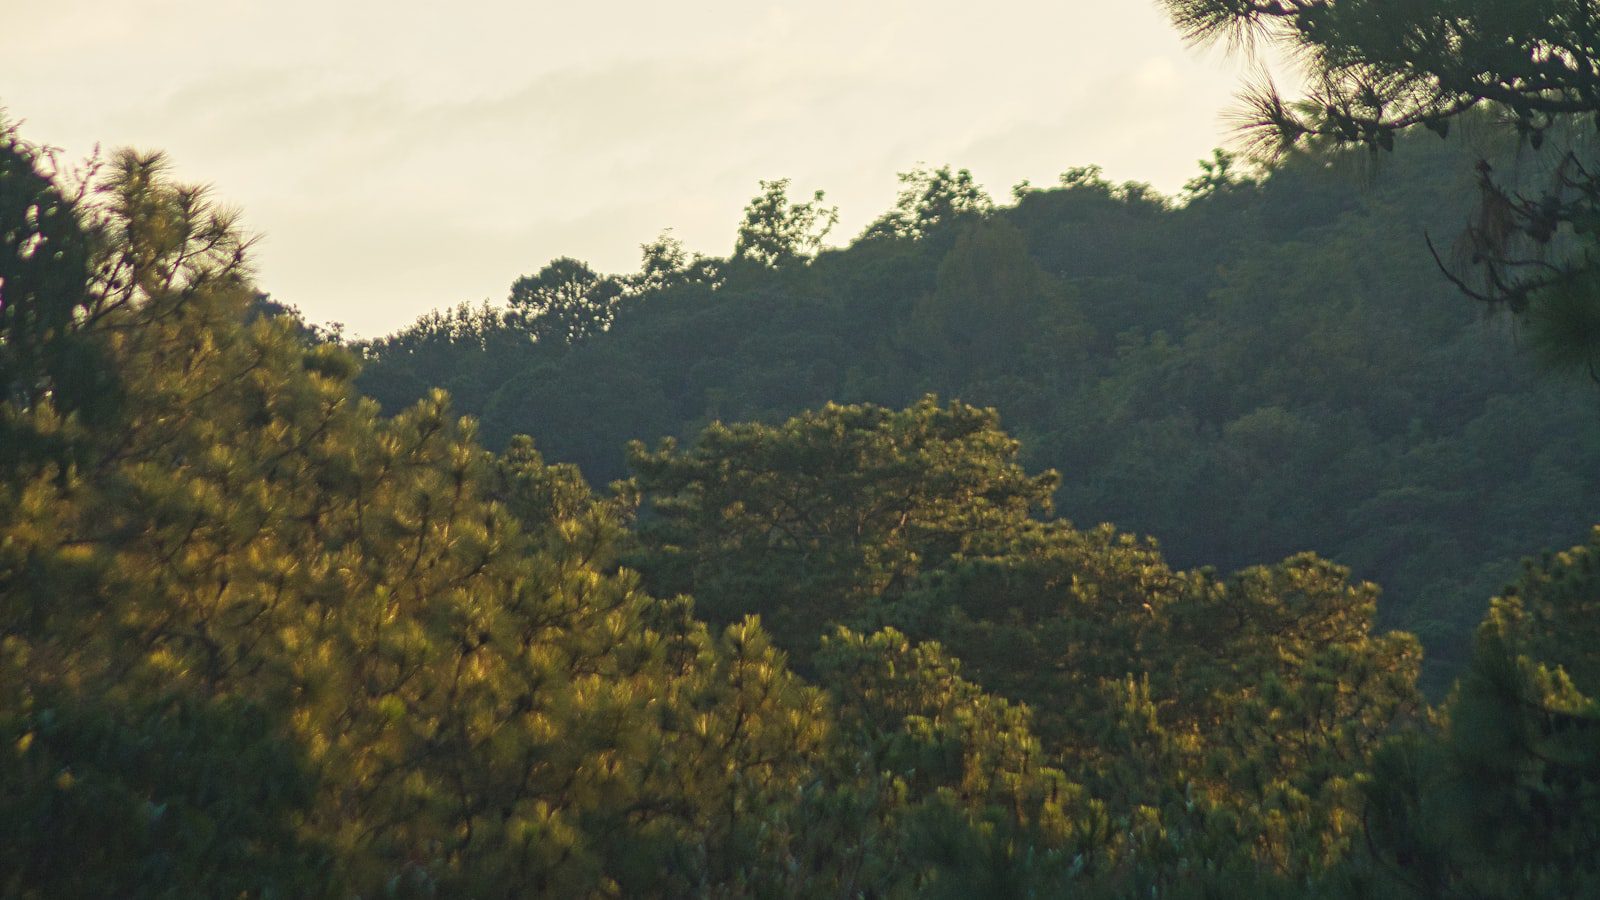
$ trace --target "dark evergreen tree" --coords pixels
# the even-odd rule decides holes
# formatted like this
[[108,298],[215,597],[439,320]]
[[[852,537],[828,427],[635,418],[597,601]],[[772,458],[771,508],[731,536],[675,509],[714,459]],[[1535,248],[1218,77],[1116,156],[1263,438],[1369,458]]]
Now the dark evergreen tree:
[[1600,14],[1589,0],[1423,0],[1409,3],[1351,0],[1163,0],[1179,27],[1196,39],[1257,34],[1286,47],[1308,67],[1312,90],[1303,100],[1287,100],[1269,87],[1250,94],[1252,125],[1264,148],[1280,149],[1319,139],[1366,146],[1375,152],[1395,150],[1398,133],[1422,127],[1443,136],[1484,123],[1530,149],[1537,158],[1504,168],[1482,157],[1476,167],[1481,206],[1462,234],[1451,277],[1471,296],[1531,317],[1552,362],[1593,373],[1600,358],[1594,327],[1596,245],[1600,235],[1600,148],[1594,138],[1594,119],[1600,115],[1600,73],[1592,64],[1600,37]]
[[1599,532],[1586,544],[1527,563],[1522,579],[1491,603],[1469,668],[1441,712],[1441,728],[1435,733],[1397,735],[1375,762],[1369,818],[1382,883],[1398,894],[1421,897],[1571,897],[1592,895],[1600,886],[1595,852],[1600,840],[1600,715],[1595,699],[1600,668],[1594,642]]

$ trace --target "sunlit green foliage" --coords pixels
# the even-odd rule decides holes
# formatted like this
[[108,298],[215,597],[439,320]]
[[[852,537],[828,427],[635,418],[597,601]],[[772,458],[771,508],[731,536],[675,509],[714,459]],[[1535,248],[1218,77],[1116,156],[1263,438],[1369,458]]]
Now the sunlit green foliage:
[[[525,444],[499,460],[479,448],[439,395],[390,420],[350,388],[355,362],[338,347],[301,345],[286,322],[242,323],[252,297],[230,228],[199,193],[169,185],[158,158],[121,154],[91,200],[99,252],[116,276],[89,289],[117,297],[117,306],[82,329],[121,378],[125,401],[110,424],[74,431],[46,396],[6,404],[9,421],[71,442],[71,461],[27,460],[8,470],[0,503],[0,597],[4,597],[3,717],[8,735],[8,823],[43,829],[12,845],[6,892],[28,896],[241,893],[624,893],[649,885],[690,894],[751,864],[738,847],[747,809],[796,791],[829,727],[819,693],[799,683],[753,625],[711,634],[680,605],[654,601],[609,563],[620,526],[568,470],[547,468]],[[63,839],[101,848],[84,871],[65,869]]]
[[[171,186],[159,158],[123,154],[82,204],[84,254],[108,261],[116,281],[84,280],[80,297],[115,296],[105,315],[66,335],[96,349],[122,388],[93,429],[40,393],[7,401],[7,420],[70,451],[12,459],[0,498],[0,596],[4,596],[1,723],[11,755],[2,814],[25,835],[8,846],[7,894],[177,896],[214,892],[304,896],[952,893],[979,885],[1111,891],[1171,883],[1191,841],[1235,841],[1232,868],[1268,878],[1322,872],[1349,851],[1339,785],[1388,711],[1376,692],[1330,703],[1361,650],[1371,599],[1322,584],[1312,561],[1226,586],[1168,572],[1152,550],[1104,531],[1083,535],[1046,520],[1055,474],[1027,475],[993,411],[926,400],[904,411],[836,405],[777,426],[713,426],[689,451],[634,449],[638,481],[613,498],[595,498],[572,466],[550,465],[526,438],[490,455],[438,392],[391,419],[351,390],[356,361],[333,344],[306,345],[294,321],[257,317],[241,242],[201,193]],[[1036,560],[1071,571],[1074,603],[1092,605],[1122,591],[1105,613],[1048,625],[1080,639],[1008,667],[980,620],[1030,627],[997,598],[970,602],[984,566],[1026,580]],[[1160,695],[1138,639],[1140,620],[1172,632],[1169,644],[1205,649]],[[690,599],[654,600],[615,559],[623,543],[665,592],[695,591],[723,631],[695,622]],[[1305,628],[1319,602],[1335,621],[1301,649],[1268,611],[1289,603]],[[1338,766],[1305,744],[1280,747],[1264,724],[1281,718],[1342,751]],[[749,613],[767,615],[818,681],[803,683]],[[1192,621],[1147,612],[1187,608],[1232,627],[1195,636]],[[1293,857],[1282,863],[1240,842],[1260,829]],[[977,681],[935,640],[972,648]],[[1012,696],[1049,710],[1049,737],[1035,736],[1032,711]],[[1239,695],[1239,682],[1285,685],[1258,698]],[[630,539],[624,529],[640,499],[646,527]],[[1285,825],[1280,794],[1299,804]],[[926,632],[915,640],[883,622]]]
[[922,570],[938,566],[983,534],[1019,527],[1033,510],[1047,508],[1056,475],[1027,476],[1015,462],[1019,444],[999,430],[995,413],[958,403],[944,406],[929,398],[901,413],[870,406],[829,406],[776,426],[714,424],[685,452],[669,439],[655,452],[636,444],[630,452],[638,488],[649,502],[641,535],[644,548],[637,561],[658,593],[691,593],[712,621],[729,621],[759,611],[781,644],[803,657],[832,626],[849,622],[878,598],[896,595]]
[[[1360,785],[1371,752],[1421,711],[1415,685],[1421,650],[1407,634],[1373,634],[1376,592],[1371,585],[1350,586],[1347,571],[1307,554],[1228,578],[1171,571],[1153,547],[1107,528],[1085,533],[1034,515],[1045,511],[1053,473],[1028,478],[991,413],[926,401],[899,414],[871,407],[828,407],[777,426],[713,426],[682,454],[669,442],[655,453],[634,452],[646,519],[637,558],[645,578],[705,598],[714,618],[759,613],[797,653],[838,622],[890,629],[830,638],[814,665],[825,683],[834,684],[847,729],[852,708],[872,711],[862,720],[893,723],[912,712],[912,732],[891,731],[877,765],[940,777],[963,802],[989,797],[999,784],[1032,784],[1033,799],[1013,795],[1010,826],[1029,833],[1040,852],[1071,852],[1082,876],[1169,884],[1176,875],[1163,867],[1203,851],[1220,871],[1300,880],[1334,872],[1357,846]],[[1137,860],[1161,834],[1184,836],[1172,860],[1152,868]],[[973,715],[991,721],[977,730],[997,742],[992,748],[963,744],[962,731],[946,731]],[[928,689],[968,697],[959,710],[919,713]],[[1071,797],[1076,814],[1045,812],[1037,796]],[[941,644],[972,669],[962,677],[936,643],[913,644],[898,629]],[[1023,701],[1037,713],[1040,738],[1006,701]]]
[[[203,191],[173,184],[160,156],[122,152],[80,185],[8,131],[0,149],[0,759],[0,897],[493,897],[1571,897],[1595,892],[1600,759],[1594,630],[1600,539],[1534,564],[1491,606],[1466,673],[1438,712],[1421,702],[1419,641],[1379,627],[1378,588],[1301,546],[1328,543],[1352,562],[1450,596],[1402,608],[1444,635],[1475,615],[1456,600],[1529,535],[1568,527],[1594,476],[1560,390],[1532,390],[1491,339],[1463,330],[1444,304],[1396,309],[1390,291],[1431,298],[1383,225],[1403,216],[1405,192],[1356,202],[1328,187],[1327,157],[1305,157],[1255,182],[1217,155],[1179,203],[1082,168],[995,211],[963,169],[912,172],[897,206],[848,252],[817,254],[834,212],[764,182],[729,261],[694,258],[666,236],[645,247],[641,273],[615,278],[562,258],[514,286],[511,311],[463,306],[353,353],[256,292],[240,232]],[[1153,540],[1052,517],[1058,503],[1160,523],[1182,548],[1176,565]],[[933,398],[931,388],[1016,409],[1023,436],[1073,464],[1066,479],[1036,466],[991,407]],[[572,463],[665,436],[627,449],[632,476],[597,494]],[[497,454],[429,377],[439,370],[489,417]],[[374,364],[388,415],[355,389],[361,357]],[[1427,338],[1432,359],[1472,368],[1466,379],[1416,364]],[[1202,250],[1154,252],[1195,234],[1217,239]],[[1238,572],[1183,566],[1206,551]],[[1290,221],[1309,203],[1326,221]]]

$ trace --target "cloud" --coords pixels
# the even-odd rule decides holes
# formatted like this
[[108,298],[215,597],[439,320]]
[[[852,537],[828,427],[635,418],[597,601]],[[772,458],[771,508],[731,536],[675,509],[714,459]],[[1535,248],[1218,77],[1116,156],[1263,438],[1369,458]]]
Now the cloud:
[[92,140],[166,148],[187,179],[209,182],[265,237],[258,262],[264,285],[317,318],[342,319],[362,334],[388,330],[439,304],[501,295],[512,279],[556,255],[576,255],[612,271],[636,265],[638,244],[667,226],[701,252],[727,253],[740,210],[761,178],[792,177],[798,190],[826,189],[843,214],[839,235],[852,236],[893,201],[896,173],[921,162],[967,166],[998,196],[1023,176],[1045,184],[1067,165],[1099,162],[1114,176],[1176,187],[1221,135],[1218,118],[1237,75],[1184,49],[1150,4],[1117,7],[1087,0],[1007,0],[979,7],[963,0],[764,2],[717,0],[675,5],[609,0],[586,4],[517,4],[472,0],[449,6],[412,0],[241,4],[208,0],[141,0],[109,7],[86,0],[31,5],[0,45],[17,63],[7,102],[30,122],[29,136],[83,152]]

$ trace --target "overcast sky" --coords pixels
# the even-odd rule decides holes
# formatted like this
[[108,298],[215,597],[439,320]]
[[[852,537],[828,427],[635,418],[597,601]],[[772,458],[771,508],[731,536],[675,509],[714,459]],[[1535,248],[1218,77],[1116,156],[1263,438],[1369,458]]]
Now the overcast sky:
[[741,210],[763,178],[791,177],[798,192],[825,189],[842,214],[834,242],[846,242],[894,201],[897,174],[921,162],[968,167],[999,201],[1022,179],[1048,185],[1067,167],[1100,163],[1111,177],[1175,190],[1196,171],[1196,160],[1229,139],[1228,114],[1250,62],[1186,46],[1151,0],[809,0],[805,3],[738,0],[545,2],[378,0],[0,0],[0,102],[30,138],[82,156],[96,143],[167,150],[183,180],[209,183],[261,238],[257,258],[261,287],[318,321],[340,321],[363,336],[394,330],[430,309],[463,301],[502,300],[511,281],[558,255],[576,256],[605,271],[634,271],[641,244],[668,226],[695,251],[729,253]]

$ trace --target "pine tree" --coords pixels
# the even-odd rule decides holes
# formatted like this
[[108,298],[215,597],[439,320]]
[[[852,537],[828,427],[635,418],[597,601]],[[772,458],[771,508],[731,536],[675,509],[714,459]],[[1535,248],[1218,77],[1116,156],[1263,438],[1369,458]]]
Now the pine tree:
[[1480,629],[1471,665],[1442,710],[1441,730],[1431,734],[1396,736],[1375,763],[1370,818],[1380,873],[1392,889],[1414,897],[1585,897],[1600,889],[1595,852],[1600,840],[1600,711],[1594,699],[1600,688],[1594,641],[1600,535],[1598,530],[1587,543],[1527,564],[1521,581],[1494,600]]
[[996,413],[956,402],[943,407],[930,397],[901,412],[873,406],[828,406],[776,426],[715,423],[686,451],[669,439],[652,452],[637,444],[629,450],[637,487],[646,503],[637,564],[659,593],[693,593],[707,618],[724,622],[759,612],[781,646],[803,659],[833,626],[858,621],[878,600],[904,590],[919,571],[940,564],[984,532],[1020,527],[1034,510],[1048,509],[1055,473],[1028,476],[1015,461],[1019,444],[998,429]]

